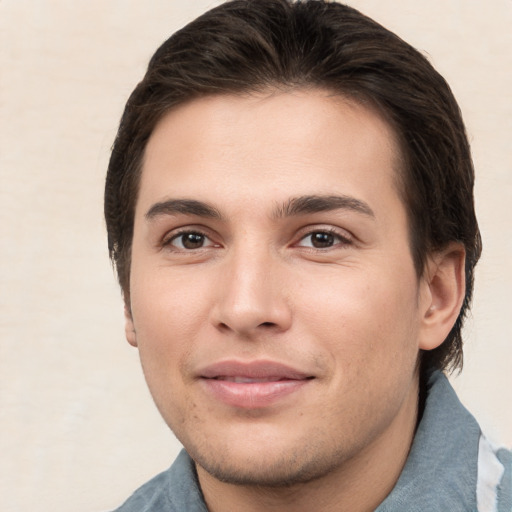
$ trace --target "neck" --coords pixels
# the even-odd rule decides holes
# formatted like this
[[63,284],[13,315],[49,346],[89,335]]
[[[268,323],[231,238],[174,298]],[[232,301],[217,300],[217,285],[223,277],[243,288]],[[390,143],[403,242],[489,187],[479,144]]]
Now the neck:
[[244,510],[244,512],[289,512],[308,512],[312,510],[323,512],[346,510],[353,512],[367,512],[375,510],[391,491],[395,485],[405,464],[414,436],[418,414],[418,381],[416,380],[399,413],[385,431],[369,445],[355,456],[344,462],[335,470],[313,481],[282,487],[268,487],[242,486],[219,481],[197,464],[197,471],[199,480],[209,512],[225,512],[235,510]]

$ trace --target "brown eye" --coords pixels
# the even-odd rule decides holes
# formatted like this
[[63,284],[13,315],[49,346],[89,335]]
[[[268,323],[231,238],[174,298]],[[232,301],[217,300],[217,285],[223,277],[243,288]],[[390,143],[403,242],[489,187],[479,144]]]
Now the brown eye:
[[336,237],[332,233],[320,232],[316,232],[311,234],[311,243],[313,247],[317,248],[321,248],[332,247],[336,241]]
[[198,249],[203,247],[208,244],[209,240],[206,236],[200,233],[194,232],[187,232],[179,234],[171,239],[170,244],[175,247],[181,249],[189,250]]
[[350,239],[332,231],[312,231],[301,239],[298,245],[301,247],[307,247],[315,249],[328,249],[337,246],[343,246],[350,245],[351,241]]

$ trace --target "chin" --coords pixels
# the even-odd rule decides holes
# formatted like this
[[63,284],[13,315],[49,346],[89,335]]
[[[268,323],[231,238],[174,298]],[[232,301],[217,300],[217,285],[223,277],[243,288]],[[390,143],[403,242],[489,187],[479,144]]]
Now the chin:
[[196,449],[187,450],[194,461],[199,466],[211,476],[220,481],[234,485],[272,487],[288,487],[313,481],[326,475],[339,466],[341,457],[331,452],[327,456],[303,446],[290,450],[267,447],[264,448],[256,444],[254,450],[236,450],[232,448],[214,453]]

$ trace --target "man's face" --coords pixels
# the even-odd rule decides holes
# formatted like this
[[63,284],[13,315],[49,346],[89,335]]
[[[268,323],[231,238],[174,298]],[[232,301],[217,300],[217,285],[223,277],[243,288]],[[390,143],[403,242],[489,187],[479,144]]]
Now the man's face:
[[138,347],[146,379],[160,413],[200,467],[216,477],[239,483],[277,484],[303,481],[326,474],[355,460],[363,460],[397,436],[411,438],[416,414],[417,390],[416,364],[422,337],[421,321],[426,305],[426,286],[416,275],[409,246],[407,217],[395,184],[399,158],[394,134],[386,122],[371,110],[323,91],[295,92],[240,97],[216,96],[193,101],[167,114],[157,126],[147,145],[135,216],[130,287],[131,313],[127,320],[127,339]]

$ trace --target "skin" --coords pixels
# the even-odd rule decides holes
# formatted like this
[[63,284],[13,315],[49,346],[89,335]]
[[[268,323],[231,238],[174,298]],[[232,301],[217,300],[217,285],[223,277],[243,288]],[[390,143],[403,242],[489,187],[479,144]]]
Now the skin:
[[[147,383],[161,414],[197,464],[199,479],[209,510],[326,510],[374,510],[396,483],[412,441],[417,419],[419,349],[432,350],[444,340],[457,316],[463,295],[463,250],[455,244],[431,258],[421,279],[415,272],[409,245],[407,216],[395,184],[401,156],[392,128],[373,110],[322,90],[297,91],[241,96],[211,96],[181,106],[166,115],[156,127],[147,145],[135,216],[129,302],[126,309],[127,340],[138,348]],[[250,399],[234,405],[218,398],[202,375],[204,368],[226,360],[244,363],[272,361],[287,365],[307,376],[295,390],[252,407]],[[306,208],[297,198],[315,196],[317,205]]]

